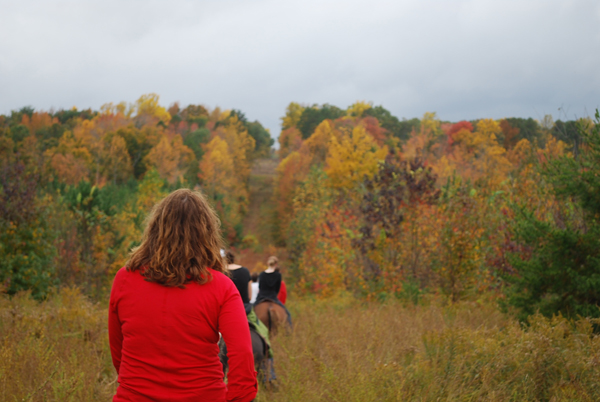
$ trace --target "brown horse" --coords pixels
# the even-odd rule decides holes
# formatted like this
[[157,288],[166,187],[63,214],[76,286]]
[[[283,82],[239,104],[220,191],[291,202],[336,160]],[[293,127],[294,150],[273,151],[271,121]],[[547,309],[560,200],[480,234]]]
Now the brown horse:
[[278,328],[287,325],[287,313],[285,309],[276,303],[266,300],[254,306],[254,310],[257,316],[268,328],[270,336],[273,336],[277,334]]

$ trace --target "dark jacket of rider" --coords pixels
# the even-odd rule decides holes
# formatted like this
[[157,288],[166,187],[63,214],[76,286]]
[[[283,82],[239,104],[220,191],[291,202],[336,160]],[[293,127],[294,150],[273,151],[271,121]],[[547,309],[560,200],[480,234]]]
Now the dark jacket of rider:
[[259,276],[259,292],[255,304],[258,304],[262,301],[267,300],[278,301],[277,297],[280,290],[282,278],[281,273],[277,271],[269,273],[262,271]]

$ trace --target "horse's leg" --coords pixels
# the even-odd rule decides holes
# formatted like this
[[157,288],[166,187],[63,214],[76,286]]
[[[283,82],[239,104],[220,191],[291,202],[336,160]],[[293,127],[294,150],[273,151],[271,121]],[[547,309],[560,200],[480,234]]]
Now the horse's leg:
[[266,355],[266,343],[262,338],[255,330],[251,329],[250,331],[252,344],[252,347],[254,358],[256,372],[260,370],[260,363],[265,359]]

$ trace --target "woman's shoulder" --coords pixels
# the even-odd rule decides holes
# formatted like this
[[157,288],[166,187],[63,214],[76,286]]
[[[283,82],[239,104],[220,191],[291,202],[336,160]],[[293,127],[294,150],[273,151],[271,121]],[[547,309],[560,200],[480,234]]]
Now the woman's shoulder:
[[111,297],[119,295],[124,291],[129,288],[138,286],[136,279],[143,281],[143,277],[139,273],[138,271],[134,271],[128,270],[126,266],[124,266],[117,271],[115,275],[113,280],[111,293]]
[[121,282],[127,280],[135,275],[140,276],[138,272],[136,271],[132,271],[127,268],[127,266],[123,266],[123,267],[119,269],[116,273],[114,278],[114,282]]

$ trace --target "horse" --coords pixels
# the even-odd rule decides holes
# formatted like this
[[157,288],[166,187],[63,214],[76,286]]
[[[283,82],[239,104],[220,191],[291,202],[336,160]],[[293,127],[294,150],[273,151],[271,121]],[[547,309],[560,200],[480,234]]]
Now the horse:
[[278,304],[269,300],[265,300],[254,306],[254,310],[258,318],[266,325],[269,330],[269,335],[272,336],[276,335],[279,327],[287,325],[288,316],[286,310]]
[[[251,327],[250,332],[255,369],[259,373],[267,368],[268,364],[268,346],[264,339]],[[227,349],[223,338],[220,338],[219,343],[219,359],[223,367],[224,378],[228,370],[228,364]]]

